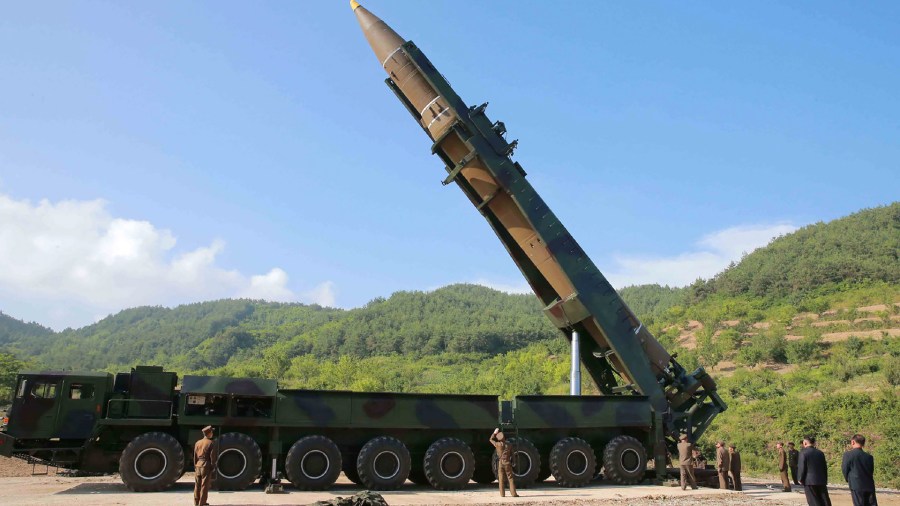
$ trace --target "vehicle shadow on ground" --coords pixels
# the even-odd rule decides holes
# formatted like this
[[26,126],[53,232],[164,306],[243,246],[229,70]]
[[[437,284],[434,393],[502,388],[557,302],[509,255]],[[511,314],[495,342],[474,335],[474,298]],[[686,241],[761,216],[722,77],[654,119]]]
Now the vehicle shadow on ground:
[[[56,495],[79,495],[102,494],[115,494],[130,493],[130,490],[122,483],[83,483],[70,488],[56,493]],[[193,491],[193,483],[179,482],[174,484],[171,488],[163,492],[157,493],[181,493]]]
[[[115,494],[130,493],[129,489],[122,483],[81,483],[70,488],[56,493],[55,495],[74,495]],[[327,491],[335,496],[350,496],[365,490],[365,488],[352,484],[335,484]],[[545,483],[518,489],[522,494],[527,494],[529,490],[554,490],[559,492],[552,495],[552,497],[566,497],[578,494],[564,493],[566,489],[557,487],[554,483]],[[432,487],[407,483],[400,489],[382,493],[394,495],[401,495],[418,494],[424,492],[433,491]],[[170,488],[161,492],[155,492],[166,494],[173,493],[177,494],[192,493],[194,486],[193,482],[185,481],[178,481]],[[462,491],[497,491],[498,484],[483,485],[479,484],[470,484]],[[304,492],[294,488],[290,484],[286,484],[284,492],[292,494]],[[230,491],[218,491],[214,489],[210,492],[222,496],[226,501],[228,495],[236,492]],[[264,492],[264,486],[257,484],[242,492],[253,491]]]

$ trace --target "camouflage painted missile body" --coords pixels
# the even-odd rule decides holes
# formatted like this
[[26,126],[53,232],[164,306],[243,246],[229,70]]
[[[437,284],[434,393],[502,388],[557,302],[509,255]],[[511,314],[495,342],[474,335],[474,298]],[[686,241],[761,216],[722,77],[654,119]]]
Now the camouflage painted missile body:
[[413,42],[407,42],[385,23],[354,0],[351,5],[367,40],[388,76],[386,82],[433,142],[432,153],[440,157],[448,174],[443,184],[455,182],[489,223],[543,304],[547,315],[569,340],[573,331],[592,337],[581,349],[582,362],[601,391],[606,394],[631,394],[635,392],[647,396],[653,409],[657,441],[654,450],[657,468],[664,467],[666,446],[674,447],[679,432],[686,432],[694,439],[700,436],[718,413],[727,407],[717,394],[715,382],[701,368],[690,374],[674,360],[642,324],[527,181],[522,167],[509,158],[517,144],[504,139],[506,128],[502,122],[491,122],[485,115],[486,103],[477,107],[468,107]]

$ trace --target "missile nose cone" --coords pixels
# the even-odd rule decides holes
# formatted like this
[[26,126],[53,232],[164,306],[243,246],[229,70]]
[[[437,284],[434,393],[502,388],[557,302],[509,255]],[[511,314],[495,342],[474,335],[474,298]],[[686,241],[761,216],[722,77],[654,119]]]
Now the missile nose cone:
[[351,6],[364,33],[364,35],[375,53],[378,60],[383,66],[388,57],[404,44],[405,40],[401,37],[383,21],[354,0],[351,0]]

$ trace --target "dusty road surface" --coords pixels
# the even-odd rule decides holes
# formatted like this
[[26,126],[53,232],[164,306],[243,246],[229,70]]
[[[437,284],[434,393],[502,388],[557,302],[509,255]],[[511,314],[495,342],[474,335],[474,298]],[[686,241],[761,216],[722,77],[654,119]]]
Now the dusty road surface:
[[[441,492],[408,483],[402,490],[382,493],[390,506],[453,504],[487,506],[517,504],[557,506],[644,506],[657,505],[674,506],[801,505],[806,503],[801,492],[783,493],[768,489],[768,483],[749,481],[744,493],[701,488],[697,491],[681,491],[679,487],[651,486],[618,487],[600,484],[580,489],[560,489],[551,481],[545,485],[522,490],[520,498],[500,498],[495,486],[476,486],[457,492]],[[160,493],[130,493],[116,476],[74,478],[61,475],[0,477],[0,503],[7,505],[140,505],[163,506],[192,504],[192,474],[186,474],[171,490]],[[341,496],[348,497],[360,489],[342,477],[331,491],[323,492],[300,492],[287,487],[289,493],[282,495],[266,495],[259,486],[241,492],[211,492],[210,502],[213,506],[232,505],[304,505]],[[879,504],[883,506],[900,506],[900,491],[884,491],[879,493]],[[830,492],[836,506],[851,505],[847,489],[833,488]]]

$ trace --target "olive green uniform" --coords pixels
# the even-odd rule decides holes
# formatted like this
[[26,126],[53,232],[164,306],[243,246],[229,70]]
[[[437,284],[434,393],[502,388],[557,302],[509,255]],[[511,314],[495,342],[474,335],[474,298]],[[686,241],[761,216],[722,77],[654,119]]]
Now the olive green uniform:
[[777,459],[778,467],[783,487],[783,491],[790,492],[791,490],[791,483],[788,474],[788,461],[785,449],[781,448],[777,450]]
[[497,474],[501,496],[505,498],[505,488],[504,479],[508,480],[509,484],[509,489],[512,496],[518,497],[515,486],[511,460],[512,449],[506,439],[498,440],[495,434],[491,434],[490,441],[496,449],[498,457],[498,465]]
[[740,454],[737,450],[731,451],[729,448],[730,466],[730,473],[735,491],[742,491],[741,472],[741,458]]
[[719,482],[719,488],[723,490],[727,490],[727,477],[730,467],[730,460],[728,452],[724,446],[719,446],[716,451],[716,463]]
[[684,491],[689,483],[692,489],[697,489],[697,486],[694,474],[694,469],[692,460],[692,452],[694,449],[694,445],[686,440],[681,440],[677,445],[679,456],[681,487]]
[[216,472],[217,444],[211,437],[205,437],[197,441],[194,447],[193,460],[195,471],[194,504],[197,506],[208,504],[208,493]]

